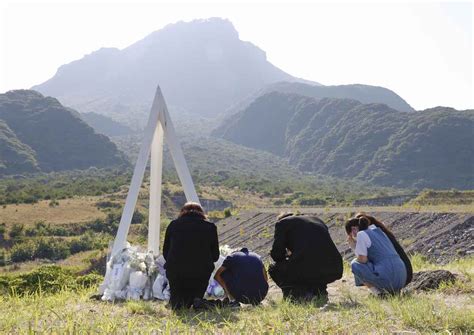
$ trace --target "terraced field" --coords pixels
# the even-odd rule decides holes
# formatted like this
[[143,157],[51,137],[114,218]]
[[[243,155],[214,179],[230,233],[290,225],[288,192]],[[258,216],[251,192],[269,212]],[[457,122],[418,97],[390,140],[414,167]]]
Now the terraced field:
[[[462,257],[474,254],[474,215],[470,213],[411,212],[387,211],[383,212],[367,212],[378,218],[388,226],[410,254],[418,253],[427,256],[432,262],[443,263]],[[227,244],[233,247],[241,247],[245,246],[255,251],[267,259],[272,245],[276,216],[280,213],[276,210],[267,210],[263,211],[246,211],[232,217],[222,220],[217,223],[221,244]],[[343,225],[345,220],[352,215],[350,211],[336,211],[314,210],[302,210],[301,214],[318,216],[324,220],[328,226],[332,237],[342,254],[347,258],[352,256],[350,249],[345,241],[346,237]]]

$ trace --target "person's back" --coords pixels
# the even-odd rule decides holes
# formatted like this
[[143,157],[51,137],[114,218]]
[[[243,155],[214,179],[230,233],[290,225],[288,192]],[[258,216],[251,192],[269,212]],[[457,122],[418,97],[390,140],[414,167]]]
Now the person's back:
[[275,240],[271,252],[271,257],[277,262],[285,260],[286,254],[286,248],[292,253],[288,258],[290,269],[296,275],[301,278],[321,278],[331,282],[341,278],[343,269],[342,258],[330,235],[327,227],[319,218],[315,217],[299,216],[294,215],[284,218],[278,221],[275,228]]
[[407,275],[405,266],[390,240],[382,230],[376,227],[370,230],[370,228],[364,231],[369,237],[371,242],[371,246],[368,249],[367,257],[370,262],[374,264],[375,269],[379,275],[380,279],[386,280],[388,286],[395,291],[399,290],[405,286],[406,278]]
[[166,260],[165,269],[169,272],[186,276],[199,276],[206,275],[214,270],[214,263],[219,255],[218,243],[216,238],[217,234],[216,226],[212,223],[205,220],[196,215],[186,215],[171,222],[167,229],[167,232],[163,250],[163,255]]
[[239,302],[250,304],[258,304],[264,299],[268,291],[268,285],[264,266],[259,256],[253,252],[249,252],[247,248],[243,248],[241,251],[235,252],[228,256],[225,260],[222,265],[224,269],[221,273],[226,286],[233,297]]
[[166,231],[163,249],[163,256],[166,261],[165,265],[166,273],[170,286],[171,295],[170,298],[170,304],[173,309],[184,307],[190,307],[195,299],[202,299],[206,289],[212,272],[214,268],[214,262],[218,260],[219,256],[219,247],[216,226],[206,220],[203,208],[197,203],[185,203],[177,219],[171,222]]

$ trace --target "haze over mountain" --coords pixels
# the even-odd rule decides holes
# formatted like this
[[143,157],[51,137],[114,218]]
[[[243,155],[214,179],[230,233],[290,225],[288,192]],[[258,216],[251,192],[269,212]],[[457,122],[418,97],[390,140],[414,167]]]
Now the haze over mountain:
[[[272,65],[267,59],[265,52],[251,43],[240,40],[239,35],[230,21],[216,18],[171,24],[122,50],[111,48],[100,49],[78,60],[60,67],[54,77],[33,88],[45,94],[56,97],[65,105],[70,106],[81,112],[93,112],[108,115],[117,120],[129,122],[137,119],[146,120],[155,88],[158,83],[163,91],[171,112],[204,116],[214,116],[221,115],[232,106],[240,105],[249,96],[271,84],[281,83],[271,87],[271,91],[278,87],[282,90],[313,90],[320,84],[296,78]],[[322,87],[317,95],[357,98],[365,102],[383,102],[394,108],[406,111],[413,110],[406,102],[394,93],[384,88],[358,85]],[[313,85],[292,86],[282,82],[302,82]]]
[[277,82],[279,83],[270,84],[239,102],[228,110],[227,114],[234,114],[247,107],[258,97],[266,93],[274,92],[293,93],[305,96],[317,98],[345,98],[357,100],[363,103],[383,103],[390,107],[400,111],[409,112],[415,111],[404,99],[394,92],[386,88],[375,86],[358,84],[325,86],[323,85],[313,85],[308,83],[296,82]]
[[65,105],[74,107],[83,112],[93,112],[116,115],[128,108],[148,111],[156,85],[160,85],[171,108],[177,111],[189,112],[202,115],[214,115],[268,83],[285,80],[296,80],[292,76],[277,68],[267,61],[265,52],[249,42],[241,41],[237,32],[230,21],[215,18],[206,20],[197,20],[187,23],[181,22],[171,24],[124,49],[104,48],[94,52],[77,61],[61,66],[54,77],[42,84],[34,87],[37,91],[57,97]]
[[14,174],[28,172],[68,170],[75,169],[83,169],[91,167],[101,167],[122,166],[128,164],[123,155],[106,136],[95,133],[93,129],[80,119],[77,112],[63,106],[54,98],[44,96],[37,92],[29,90],[18,90],[0,94],[0,174]]
[[356,100],[327,98],[320,99],[288,93],[270,92],[259,97],[243,110],[227,119],[214,131],[214,135],[248,147],[265,150],[288,158],[289,162],[303,171],[310,171],[337,177],[356,178],[382,185],[415,188],[451,188],[468,189],[474,187],[474,110],[459,111],[451,108],[441,107],[409,113],[400,112],[383,104],[364,104]]
[[118,122],[114,120],[109,117],[93,112],[87,113],[80,113],[80,118],[86,122],[89,125],[98,133],[108,136],[108,137],[129,135],[135,132],[131,128]]

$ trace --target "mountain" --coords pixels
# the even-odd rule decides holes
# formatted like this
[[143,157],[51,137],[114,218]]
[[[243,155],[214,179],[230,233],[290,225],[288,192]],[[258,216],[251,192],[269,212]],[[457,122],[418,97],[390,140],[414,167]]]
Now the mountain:
[[223,112],[226,108],[269,83],[281,81],[291,81],[296,79],[268,62],[265,52],[251,43],[240,40],[238,33],[230,21],[217,18],[203,20],[171,24],[122,50],[111,48],[104,48],[87,55],[81,59],[60,67],[54,77],[33,88],[43,94],[57,97],[61,102],[82,112],[94,112],[108,115],[120,120],[129,117],[124,114],[130,113],[145,118],[149,110],[156,85],[160,84],[170,108],[173,112],[186,112],[194,114],[210,116]]
[[37,164],[35,157],[35,152],[27,145],[21,142],[4,121],[0,120],[0,175],[7,174],[13,174],[19,171],[23,171],[34,172],[39,170]]
[[226,115],[232,115],[244,109],[258,97],[267,93],[273,92],[292,93],[315,98],[344,98],[357,100],[363,103],[382,103],[396,110],[404,112],[413,112],[414,110],[406,101],[394,92],[386,88],[375,86],[358,84],[326,86],[300,82],[279,82],[270,84],[234,105],[226,111]]
[[258,149],[262,149],[287,158],[291,164],[303,171],[308,171],[337,177],[356,178],[381,185],[414,188],[449,188],[470,189],[474,187],[474,110],[459,111],[451,108],[441,107],[408,113],[403,113],[384,104],[373,103],[365,104],[356,100],[328,98],[317,99],[301,95],[276,92],[271,92],[258,97],[248,107],[224,121],[212,134],[239,144]]
[[128,164],[123,155],[106,136],[98,134],[78,117],[78,113],[63,106],[54,98],[44,96],[37,92],[29,90],[15,90],[0,95],[0,173],[7,174],[41,171],[51,171],[77,169],[83,169],[94,166],[99,167],[119,166]]
[[92,112],[88,113],[81,113],[80,118],[93,128],[96,132],[105,135],[109,137],[114,136],[120,136],[129,135],[135,132],[131,128],[116,121],[106,116]]

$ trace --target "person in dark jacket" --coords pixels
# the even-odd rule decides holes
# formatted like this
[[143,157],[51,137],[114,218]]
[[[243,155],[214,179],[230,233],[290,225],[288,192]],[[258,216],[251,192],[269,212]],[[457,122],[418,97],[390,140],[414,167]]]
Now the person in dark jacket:
[[219,259],[219,247],[216,226],[212,223],[207,221],[202,207],[198,203],[187,202],[182,209],[178,218],[170,223],[166,231],[163,249],[163,255],[166,261],[165,266],[167,277],[170,284],[170,305],[174,309],[191,307],[195,298],[202,299],[207,288],[210,277],[214,269],[214,263]]
[[274,241],[271,252],[271,256],[275,263],[270,266],[269,273],[274,282],[282,289],[283,296],[292,300],[308,300],[316,298],[327,300],[327,284],[342,278],[343,264],[342,258],[330,235],[327,227],[322,220],[316,217],[301,216],[288,213],[279,216],[275,229]]
[[253,252],[249,252],[247,248],[242,249],[227,256],[222,265],[217,271],[215,275],[215,279],[224,289],[230,301],[234,300],[240,303],[258,305],[266,296],[269,288],[267,274],[263,263],[259,255]]

